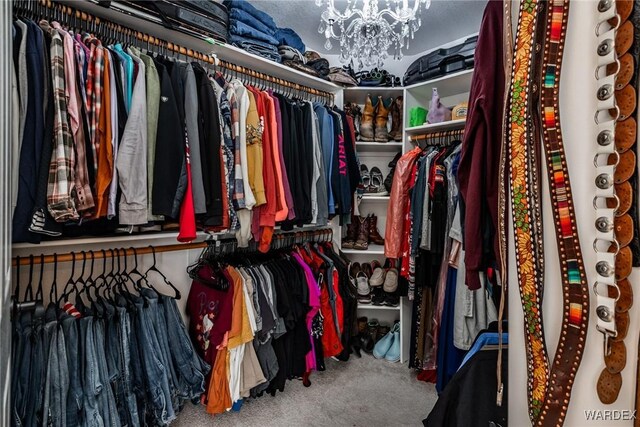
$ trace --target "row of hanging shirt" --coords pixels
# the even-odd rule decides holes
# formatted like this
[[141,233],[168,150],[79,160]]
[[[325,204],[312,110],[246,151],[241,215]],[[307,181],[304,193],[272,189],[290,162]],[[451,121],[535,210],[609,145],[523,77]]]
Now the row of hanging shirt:
[[353,327],[357,314],[357,303],[353,286],[348,277],[348,261],[333,251],[332,244],[307,244],[291,249],[259,256],[230,257],[217,259],[204,254],[190,272],[193,281],[187,303],[187,312],[190,317],[189,332],[199,354],[213,369],[207,380],[207,391],[203,399],[207,412],[217,415],[231,409],[240,410],[244,398],[284,391],[286,380],[302,379],[306,386],[310,385],[309,376],[313,370],[324,370],[324,358],[332,357],[347,361],[354,344],[353,336],[358,332]]
[[197,229],[235,232],[242,247],[252,238],[260,242],[260,250],[267,250],[276,222],[280,222],[285,229],[306,224],[324,225],[335,214],[347,219],[359,179],[353,123],[342,111],[314,102],[288,98],[272,90],[263,90],[207,69],[199,61],[190,63],[148,52],[132,45],[126,48],[115,40],[101,41],[98,37],[43,20],[37,23],[23,17],[14,21],[14,68],[13,91],[14,117],[12,142],[14,227],[13,242],[39,242],[43,236],[102,234],[131,230],[138,225],[144,230],[178,229],[181,242],[195,239]]
[[[199,357],[189,337],[175,298],[162,292],[174,292],[177,299],[181,295],[156,266],[154,253],[154,265],[143,274],[138,271],[137,260],[133,269],[121,268],[120,256],[116,268],[112,257],[111,269],[104,260],[101,275],[94,274],[93,256],[89,275],[85,276],[86,256],[80,275],[75,275],[75,258],[70,278],[58,296],[56,262],[48,305],[44,306],[42,292],[44,271],[41,266],[39,282],[34,294],[33,263],[31,267],[23,301],[17,303],[13,313],[12,358],[12,402],[11,425],[33,427],[45,425],[59,427],[92,426],[118,427],[124,426],[168,425],[188,401],[197,401],[206,389],[205,378],[212,368]],[[20,301],[20,269],[17,269],[14,302]]]
[[436,371],[432,378],[440,392],[459,367],[465,351],[469,349],[478,332],[486,328],[489,323],[497,318],[496,304],[491,297],[497,295],[493,290],[497,278],[481,276],[481,290],[470,290],[465,283],[465,270],[461,220],[463,204],[459,196],[457,173],[461,149],[460,141],[455,139],[422,148],[417,147],[403,155],[397,162],[386,225],[385,250],[386,257],[402,259],[400,274],[409,281],[408,297],[413,301],[413,332],[411,337],[409,367],[427,371]]

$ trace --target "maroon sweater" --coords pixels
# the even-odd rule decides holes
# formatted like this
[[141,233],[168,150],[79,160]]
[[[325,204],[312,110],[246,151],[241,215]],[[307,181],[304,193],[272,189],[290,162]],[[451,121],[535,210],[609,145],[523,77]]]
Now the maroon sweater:
[[470,290],[480,289],[479,272],[485,270],[497,258],[499,237],[497,233],[498,216],[499,172],[499,164],[502,145],[503,107],[505,87],[503,57],[503,1],[489,1],[484,13],[474,58],[474,70],[470,93],[468,113],[458,173],[459,185],[465,208],[463,221],[466,273],[466,283]]

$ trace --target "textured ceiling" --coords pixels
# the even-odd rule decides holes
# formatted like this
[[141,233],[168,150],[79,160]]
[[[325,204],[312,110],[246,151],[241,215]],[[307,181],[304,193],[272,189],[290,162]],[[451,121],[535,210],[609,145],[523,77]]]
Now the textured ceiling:
[[[422,11],[422,25],[411,42],[409,48],[405,50],[405,55],[415,55],[479,31],[483,11],[487,0],[432,0],[430,8]],[[317,32],[322,8],[317,6],[314,0],[250,0],[256,7],[270,14],[279,26],[293,28],[301,37],[308,47],[321,53],[339,54],[339,48],[335,42],[331,52],[324,49],[325,37]],[[343,11],[347,2],[343,0],[337,0],[335,5]],[[385,4],[384,0],[380,2],[381,6]]]

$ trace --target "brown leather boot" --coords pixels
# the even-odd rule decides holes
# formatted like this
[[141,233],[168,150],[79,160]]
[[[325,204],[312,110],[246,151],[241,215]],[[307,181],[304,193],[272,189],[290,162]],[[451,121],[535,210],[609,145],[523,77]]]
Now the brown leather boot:
[[358,233],[358,222],[357,217],[353,216],[352,217],[351,223],[347,225],[346,236],[343,238],[341,246],[345,249],[353,249]]
[[399,129],[399,125],[397,105],[395,101],[395,99],[390,108],[391,122],[391,129],[389,132],[389,139],[394,140]]
[[374,244],[380,245],[384,245],[384,238],[380,234],[377,227],[377,216],[372,214],[368,216],[369,226],[369,241]]
[[355,218],[358,228],[357,237],[354,245],[354,249],[359,250],[367,250],[369,241],[369,223],[368,218],[359,216]]
[[358,333],[362,334],[363,332],[364,334],[367,329],[368,319],[366,316],[362,316],[364,317],[359,317],[357,320],[358,329]]
[[403,97],[401,96],[396,98],[391,108],[392,125],[392,129],[389,133],[389,137],[398,142],[402,141],[403,125],[402,126],[403,104]]
[[388,100],[384,101],[380,95],[378,98],[378,106],[376,114],[375,123],[375,142],[389,142],[389,135],[387,127],[388,119],[391,106],[393,102],[393,98],[389,98]]
[[345,113],[353,118],[354,124],[355,129],[356,139],[359,140],[360,129],[362,114],[361,108],[357,103],[349,103],[345,104],[344,109]]
[[366,101],[364,108],[360,125],[360,141],[374,141],[374,118],[376,115],[376,110],[379,103],[377,98],[374,105],[371,99],[368,95]]

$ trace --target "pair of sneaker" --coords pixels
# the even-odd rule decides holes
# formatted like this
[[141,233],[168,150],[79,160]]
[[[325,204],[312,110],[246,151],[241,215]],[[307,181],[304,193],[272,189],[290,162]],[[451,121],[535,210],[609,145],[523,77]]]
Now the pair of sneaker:
[[380,306],[384,305],[393,307],[397,307],[399,304],[399,297],[394,293],[397,291],[398,283],[398,272],[396,268],[388,267],[386,262],[385,267],[381,267],[379,263],[378,263],[369,281],[371,288],[371,302],[373,305]]
[[400,326],[399,322],[396,322],[390,331],[375,344],[373,351],[373,356],[378,359],[384,359],[390,362],[400,362]]
[[[399,297],[392,295],[397,290],[398,284],[398,273],[397,269],[388,267],[386,262],[384,268],[376,259],[370,263],[366,263],[360,264],[356,262],[351,266],[350,273],[352,279],[356,284],[358,296],[358,303],[365,304],[384,305],[397,306],[399,303]],[[371,300],[375,297],[375,301]]]

